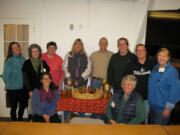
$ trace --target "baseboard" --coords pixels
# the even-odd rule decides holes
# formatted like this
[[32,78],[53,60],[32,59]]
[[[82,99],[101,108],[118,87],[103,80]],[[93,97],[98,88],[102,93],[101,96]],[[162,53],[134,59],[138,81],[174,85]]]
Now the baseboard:
[[[0,117],[0,122],[11,122],[12,121],[10,117]],[[28,121],[28,119],[27,118],[23,118],[23,121]]]

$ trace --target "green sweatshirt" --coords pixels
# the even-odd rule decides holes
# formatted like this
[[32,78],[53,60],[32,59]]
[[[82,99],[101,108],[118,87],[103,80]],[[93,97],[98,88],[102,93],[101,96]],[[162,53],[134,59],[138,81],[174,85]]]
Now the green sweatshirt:
[[[132,120],[125,124],[138,124],[142,123],[145,119],[145,106],[143,101],[141,98],[137,101],[136,108],[136,112],[135,116]],[[123,123],[123,110],[128,100],[129,99],[125,99],[123,96],[119,112],[117,119],[118,120],[114,120],[112,114],[112,107],[111,102],[112,104],[113,97],[112,97],[109,102],[106,109],[106,114],[108,118],[108,120],[113,120],[117,122],[118,123]]]

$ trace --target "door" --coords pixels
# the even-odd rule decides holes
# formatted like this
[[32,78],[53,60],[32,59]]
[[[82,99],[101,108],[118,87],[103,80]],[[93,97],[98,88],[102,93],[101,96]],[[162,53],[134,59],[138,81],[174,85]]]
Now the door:
[[[34,40],[34,37],[31,35],[35,35],[33,30],[34,26],[33,23],[33,19],[21,18],[0,18],[0,58],[0,74],[4,73],[3,72],[4,65],[4,61],[7,55],[8,46],[11,41],[16,41],[20,43],[21,47],[22,54],[27,58],[28,58],[28,47],[30,43]],[[5,86],[3,81],[1,77],[0,80],[0,117],[9,117],[10,115],[9,110],[10,112],[10,109],[6,107],[6,95],[5,97],[6,92],[4,88]]]

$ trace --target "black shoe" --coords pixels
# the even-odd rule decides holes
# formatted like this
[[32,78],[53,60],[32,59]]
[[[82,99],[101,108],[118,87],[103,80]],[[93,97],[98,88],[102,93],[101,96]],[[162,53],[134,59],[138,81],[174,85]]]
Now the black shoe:
[[28,119],[27,119],[29,122],[32,121],[32,115],[28,115]]

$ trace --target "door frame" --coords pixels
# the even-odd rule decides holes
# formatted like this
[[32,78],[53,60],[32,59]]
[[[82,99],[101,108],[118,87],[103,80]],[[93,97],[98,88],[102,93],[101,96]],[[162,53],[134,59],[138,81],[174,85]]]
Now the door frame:
[[[30,44],[34,41],[35,37],[35,22],[34,20],[36,19],[31,18],[15,17],[0,17],[0,47],[1,48],[0,51],[0,74],[4,73],[3,72],[4,64],[4,24],[28,24],[29,26],[29,44]],[[5,94],[6,96],[5,86],[3,81],[1,77],[0,79],[0,109],[1,107],[0,112],[0,117],[10,117],[10,108],[6,108],[6,98]]]

